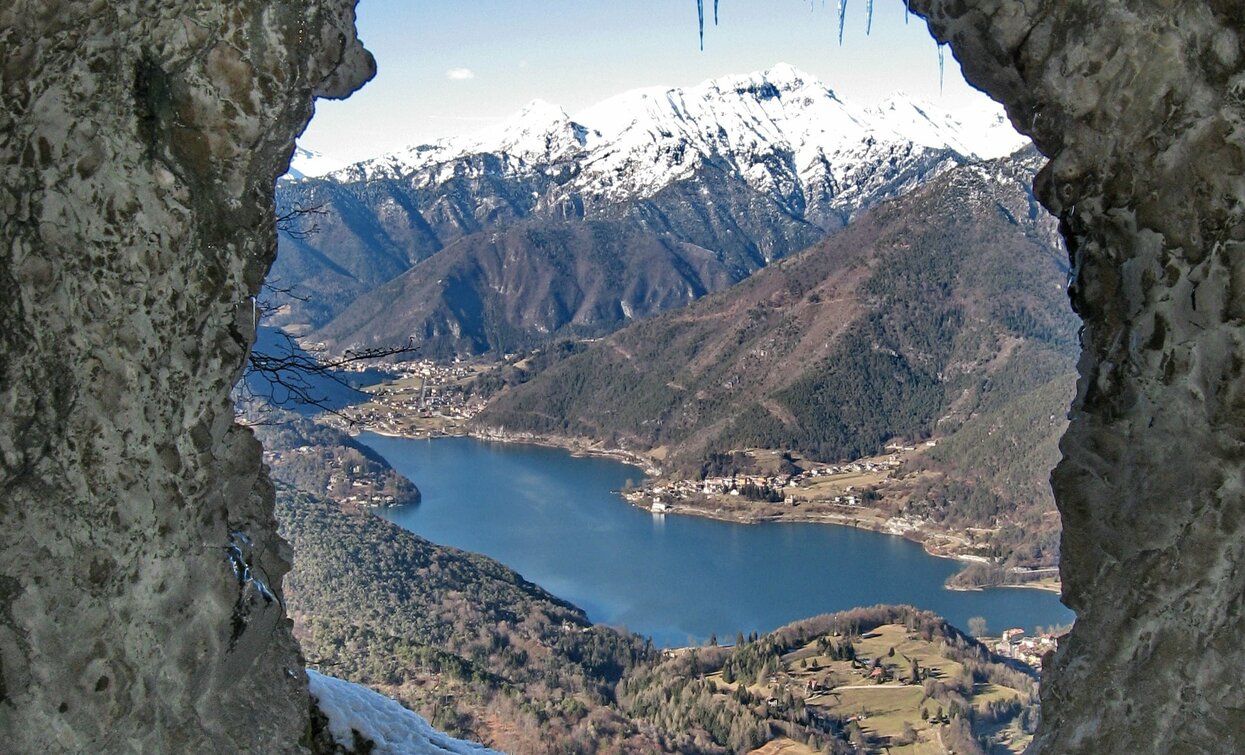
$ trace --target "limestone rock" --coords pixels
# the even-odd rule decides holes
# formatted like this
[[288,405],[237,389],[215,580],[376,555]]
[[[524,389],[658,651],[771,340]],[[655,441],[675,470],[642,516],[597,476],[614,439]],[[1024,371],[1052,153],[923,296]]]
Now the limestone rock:
[[6,751],[282,752],[295,749],[307,722],[307,680],[279,597],[289,550],[276,535],[272,491],[251,433],[235,425],[229,395],[253,339],[256,291],[275,254],[272,192],[312,111],[313,95],[344,96],[370,76],[374,65],[355,37],[352,0],[118,1],[18,0],[0,5],[0,320],[0,726]]
[[1059,217],[1074,269],[1072,304],[1085,321],[1078,391],[1053,484],[1064,522],[1062,577],[1065,602],[1079,613],[1076,627],[1043,683],[1043,723],[1032,751],[1044,754],[1131,752],[1245,752],[1245,687],[1240,680],[1245,653],[1245,304],[1245,5],[1235,0],[912,0],[938,38],[949,41],[968,78],[1005,104],[1012,119],[1052,160],[1036,181],[1040,200]]

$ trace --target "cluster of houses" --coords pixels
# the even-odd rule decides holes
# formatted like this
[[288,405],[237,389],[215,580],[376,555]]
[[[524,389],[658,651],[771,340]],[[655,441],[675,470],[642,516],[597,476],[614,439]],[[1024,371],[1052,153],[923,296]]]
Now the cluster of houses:
[[377,507],[395,506],[398,502],[394,495],[383,492],[383,483],[375,479],[369,471],[360,465],[352,464],[334,468],[339,460],[333,456],[332,451],[323,448],[303,445],[287,451],[265,451],[266,461],[270,464],[275,464],[281,454],[290,454],[299,456],[322,455],[325,467],[334,469],[324,486],[324,491],[327,497],[342,502],[354,503],[360,506]]
[[[796,501],[790,491],[805,483],[840,475],[890,472],[901,463],[894,456],[884,460],[860,460],[844,464],[820,466],[791,475],[735,475],[727,477],[709,477],[702,480],[679,480],[661,483],[633,491],[624,492],[624,497],[634,505],[648,508],[654,512],[666,512],[676,501],[703,496],[745,496],[749,490],[772,496],[771,500],[792,504]],[[848,485],[845,492],[826,499],[838,504],[856,506],[864,502],[863,498]]]
[[[355,503],[361,506],[378,507],[386,507],[398,505],[394,495],[388,494],[381,494],[376,491],[374,485],[371,481],[359,480],[350,481],[352,492],[347,495],[338,496],[337,499],[346,502]],[[329,485],[325,489],[329,488],[333,485]]]
[[[893,441],[885,445],[886,450],[893,453],[910,452],[915,451],[919,448],[917,444],[908,444],[901,441]],[[926,448],[932,448],[937,445],[937,441],[933,440],[927,440],[918,445]]]
[[[637,490],[623,492],[624,498],[634,505],[647,508],[656,513],[667,511],[675,501],[701,496],[720,495],[741,496],[747,488],[769,493],[781,491],[790,485],[791,476],[748,476],[706,478],[702,481],[680,480],[653,485]],[[793,503],[794,499],[788,495],[781,498],[788,504]]]
[[1050,653],[1057,649],[1058,641],[1054,635],[1048,633],[1035,636],[1027,636],[1024,630],[1019,628],[1014,628],[1004,631],[1000,640],[993,649],[996,655],[1021,661],[1037,669],[1042,669],[1043,659]]
[[367,471],[357,465],[351,465],[343,470],[334,471],[326,484],[325,491],[328,496],[340,501],[354,503],[363,506],[377,507],[392,506],[396,504],[395,496],[380,492],[376,481],[367,476]]
[[409,430],[405,423],[412,417],[441,417],[457,420],[470,419],[483,408],[484,402],[480,400],[470,401],[456,382],[471,377],[476,373],[470,367],[458,362],[443,364],[424,360],[397,363],[391,368],[403,378],[421,378],[418,387],[397,388],[381,387],[374,391],[369,405],[348,407],[343,413],[352,421],[375,431],[402,434]]

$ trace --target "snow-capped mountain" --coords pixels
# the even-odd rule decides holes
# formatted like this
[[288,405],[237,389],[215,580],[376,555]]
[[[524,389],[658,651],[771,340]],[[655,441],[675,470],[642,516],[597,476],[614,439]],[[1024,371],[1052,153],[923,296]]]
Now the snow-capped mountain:
[[[321,233],[302,239],[284,239],[275,274],[313,296],[318,308],[292,301],[287,321],[318,328],[324,341],[344,347],[415,340],[455,349],[497,348],[501,332],[510,347],[558,335],[598,334],[722,288],[842,227],[861,211],[966,162],[1024,145],[997,111],[960,118],[901,95],[867,109],[844,102],[826,85],[787,64],[763,72],[718,78],[684,89],[649,88],[627,92],[571,116],[558,106],[535,101],[510,119],[481,133],[411,148],[356,164],[319,178],[283,183],[279,198],[288,205],[327,206],[329,214],[316,219]],[[560,226],[593,223],[589,230]]]
[[1028,141],[1013,130],[999,108],[956,116],[900,94],[877,106],[861,108],[842,101],[827,85],[787,64],[778,64],[767,71],[710,80],[687,89],[645,88],[618,95],[571,117],[559,106],[536,100],[499,126],[477,134],[415,147],[358,164],[331,175],[335,180],[396,179],[427,187],[451,179],[462,160],[484,154],[499,156],[502,169],[517,174],[573,166],[575,176],[544,202],[553,205],[572,192],[584,198],[588,215],[597,207],[651,196],[709,166],[729,173],[801,214],[836,210],[847,215],[877,196],[898,193],[910,187],[912,176],[903,170],[878,170],[880,166],[914,162],[927,152],[952,152],[957,160],[999,157],[1017,150]]

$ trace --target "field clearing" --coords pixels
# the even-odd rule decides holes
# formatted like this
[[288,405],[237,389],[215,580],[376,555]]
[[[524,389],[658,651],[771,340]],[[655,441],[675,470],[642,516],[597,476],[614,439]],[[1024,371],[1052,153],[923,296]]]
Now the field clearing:
[[[809,708],[854,721],[863,733],[887,744],[890,755],[932,755],[945,752],[940,739],[943,724],[936,719],[950,712],[937,700],[926,696],[925,686],[905,683],[915,660],[925,678],[947,683],[966,683],[972,691],[970,705],[983,711],[990,702],[1023,699],[1023,693],[1009,687],[973,680],[964,665],[941,655],[939,643],[928,641],[897,624],[884,625],[853,639],[856,661],[836,660],[815,640],[780,657],[783,671],[766,684],[749,684],[749,690],[758,695],[780,695],[787,691],[801,695]],[[1014,720],[991,730],[1004,735],[1011,752],[1020,752],[1031,739]],[[880,684],[868,677],[876,660],[885,669],[887,681]],[[835,634],[829,638],[834,645],[844,639]]]
[[850,486],[855,491],[865,488],[878,485],[889,478],[889,472],[854,472],[816,478],[796,488],[787,488],[786,491],[798,501],[811,501],[829,498],[847,493]]
[[749,755],[820,755],[820,751],[785,737],[773,740],[761,747],[750,751]]
[[[839,714],[862,717],[859,721],[863,727],[881,736],[900,737],[905,721],[917,728],[924,726],[920,716],[924,694],[921,687],[904,685],[861,685],[837,690],[812,700],[810,704],[819,704],[824,700],[833,700],[833,709]],[[924,708],[935,708],[936,704],[926,700]]]

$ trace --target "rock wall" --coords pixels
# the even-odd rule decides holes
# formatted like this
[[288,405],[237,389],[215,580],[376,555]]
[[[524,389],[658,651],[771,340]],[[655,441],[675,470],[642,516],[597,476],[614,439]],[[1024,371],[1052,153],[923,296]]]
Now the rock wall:
[[1006,104],[1012,119],[1052,160],[1036,182],[1041,200],[1060,219],[1073,264],[1072,304],[1085,321],[1078,391],[1053,484],[1064,522],[1063,559],[1064,601],[1078,612],[1078,622],[1043,683],[1043,722],[1032,752],[1044,754],[1134,752],[1245,752],[1245,645],[1245,305],[1245,4],[1233,0],[912,0],[937,37],[949,41],[970,80]]
[[279,598],[289,553],[276,534],[271,489],[252,433],[235,425],[228,396],[254,335],[254,296],[275,254],[272,192],[318,96],[343,97],[372,75],[373,62],[355,38],[353,0],[111,0],[11,0],[0,5],[0,464],[0,727],[7,752],[281,752],[295,749],[307,722],[307,681]]
[[[274,253],[271,194],[316,96],[344,96],[371,74],[372,62],[356,41],[350,0],[145,1],[17,0],[0,7],[0,431],[0,728],[11,751],[285,751],[306,724],[306,683],[280,602],[280,581],[288,563],[272,519],[272,494],[252,435],[234,425],[227,396],[253,337],[253,297]],[[1053,159],[1038,181],[1041,199],[1060,218],[1074,264],[1073,304],[1086,322],[1079,388],[1054,485],[1064,519],[1064,596],[1080,618],[1044,685],[1044,722],[1034,749],[1040,753],[1244,751],[1245,514],[1245,5],[1228,0],[911,0],[939,37],[949,41],[971,79],[1006,104],[1013,119]]]

